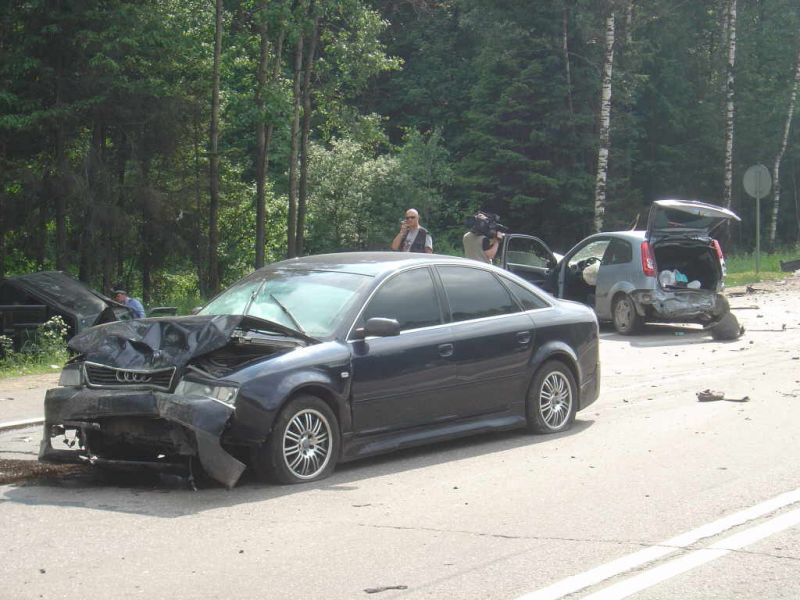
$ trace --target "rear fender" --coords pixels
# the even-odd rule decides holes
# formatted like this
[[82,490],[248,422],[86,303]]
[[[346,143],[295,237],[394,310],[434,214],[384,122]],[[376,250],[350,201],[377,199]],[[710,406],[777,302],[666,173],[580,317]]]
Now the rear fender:
[[553,340],[544,344],[535,351],[532,356],[530,361],[531,373],[535,374],[538,370],[547,360],[554,359],[562,360],[572,371],[578,382],[582,380],[582,375],[577,356],[573,349],[568,345],[558,340]]
[[[609,293],[602,296],[597,295],[595,311],[599,320],[612,320],[613,303],[618,294],[630,295],[636,288],[630,281],[618,281],[611,286]],[[643,308],[638,303],[634,302],[637,312],[642,316],[644,316]]]

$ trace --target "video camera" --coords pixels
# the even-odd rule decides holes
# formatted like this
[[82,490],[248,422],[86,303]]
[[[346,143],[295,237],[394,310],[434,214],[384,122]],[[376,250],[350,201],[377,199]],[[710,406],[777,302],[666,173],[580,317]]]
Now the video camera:
[[490,239],[498,238],[498,233],[506,233],[509,229],[499,222],[499,216],[495,214],[480,211],[475,214],[465,219],[465,226],[473,233],[484,236]]

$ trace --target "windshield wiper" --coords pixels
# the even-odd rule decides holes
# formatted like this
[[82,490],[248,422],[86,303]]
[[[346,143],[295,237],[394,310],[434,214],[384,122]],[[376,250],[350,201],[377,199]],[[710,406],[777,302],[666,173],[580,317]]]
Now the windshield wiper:
[[270,293],[269,296],[281,309],[284,313],[291,321],[297,330],[304,335],[308,335],[297,320],[285,305],[272,293]]

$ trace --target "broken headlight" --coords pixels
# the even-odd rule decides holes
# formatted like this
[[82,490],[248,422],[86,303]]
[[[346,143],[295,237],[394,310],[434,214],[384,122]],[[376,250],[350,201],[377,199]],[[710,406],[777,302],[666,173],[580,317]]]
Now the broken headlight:
[[210,384],[185,380],[181,380],[176,387],[174,392],[176,395],[197,396],[203,396],[208,397],[230,406],[234,406],[239,389],[238,386],[228,384],[224,385],[216,384]]
[[80,364],[67,364],[62,370],[59,378],[58,385],[64,387],[81,387],[83,383],[82,368]]

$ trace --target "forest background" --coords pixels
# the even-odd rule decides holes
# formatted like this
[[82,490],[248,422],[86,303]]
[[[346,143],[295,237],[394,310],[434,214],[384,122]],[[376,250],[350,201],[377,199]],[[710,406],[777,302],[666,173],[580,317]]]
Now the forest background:
[[464,218],[479,208],[497,213],[511,230],[539,236],[561,253],[590,232],[643,226],[649,204],[659,198],[699,199],[733,208],[744,220],[726,233],[726,252],[753,250],[755,204],[741,188],[742,173],[752,164],[765,163],[774,176],[773,193],[761,203],[767,249],[798,244],[800,157],[795,106],[800,70],[800,4],[795,0],[141,0],[0,0],[0,277],[44,269],[66,270],[104,293],[121,284],[149,303],[188,295],[205,298],[255,268],[287,256],[347,250],[387,249],[406,207],[417,207],[439,253],[460,254]]

